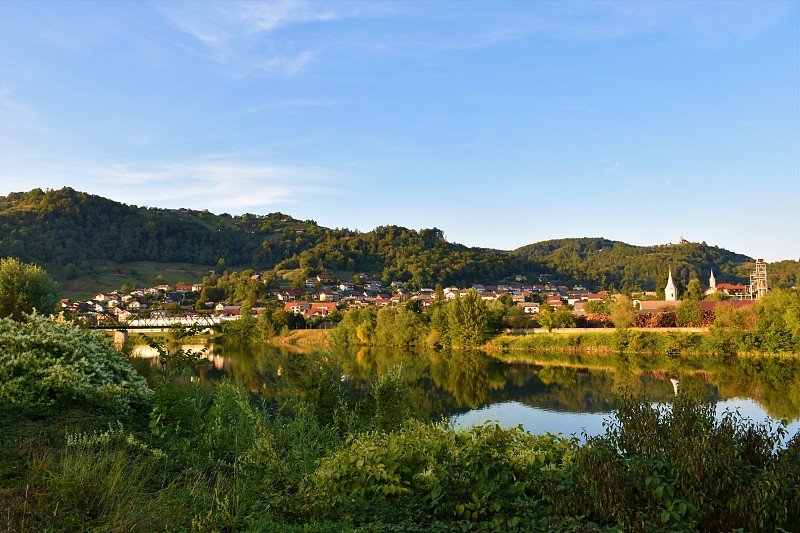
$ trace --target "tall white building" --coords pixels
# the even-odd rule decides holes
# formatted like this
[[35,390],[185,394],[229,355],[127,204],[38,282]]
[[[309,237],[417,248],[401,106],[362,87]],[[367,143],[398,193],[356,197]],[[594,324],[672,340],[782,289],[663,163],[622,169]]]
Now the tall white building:
[[667,284],[665,288],[665,301],[677,301],[677,290],[672,278],[671,271],[671,266],[669,270],[669,275]]

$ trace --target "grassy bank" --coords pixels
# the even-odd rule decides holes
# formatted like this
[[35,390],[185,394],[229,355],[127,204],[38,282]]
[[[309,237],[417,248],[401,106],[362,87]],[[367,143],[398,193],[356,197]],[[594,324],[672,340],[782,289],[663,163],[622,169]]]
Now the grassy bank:
[[275,337],[269,343],[281,346],[286,346],[298,348],[306,350],[323,350],[327,349],[330,330],[314,330],[307,329],[303,330],[291,330],[288,334]]
[[542,333],[526,335],[522,334],[501,334],[489,340],[485,347],[488,352],[513,350],[612,353],[682,356],[707,355],[759,355],[767,353],[788,353],[770,348],[756,332],[711,328],[707,331],[650,331],[639,329],[626,329],[604,330],[600,332],[576,332]]

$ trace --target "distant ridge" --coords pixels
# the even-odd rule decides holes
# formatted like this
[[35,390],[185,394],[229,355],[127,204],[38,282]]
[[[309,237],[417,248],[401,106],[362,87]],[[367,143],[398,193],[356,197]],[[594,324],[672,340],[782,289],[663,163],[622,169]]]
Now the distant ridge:
[[[273,270],[281,276],[288,272],[307,276],[324,271],[336,272],[343,277],[363,272],[384,281],[402,281],[416,287],[453,284],[492,283],[520,280],[533,285],[544,281],[571,286],[580,283],[590,288],[655,290],[669,263],[675,277],[685,282],[695,274],[705,286],[712,267],[719,282],[746,283],[753,263],[753,258],[702,243],[653,246],[635,246],[602,238],[566,238],[535,243],[510,251],[468,247],[446,241],[441,230],[435,228],[419,230],[384,225],[368,232],[320,227],[314,220],[299,221],[283,213],[234,216],[187,209],[173,210],[132,206],[68,188],[56,190],[34,190],[0,196],[0,257],[12,256],[42,265],[60,279],[90,274],[100,262],[125,263],[139,261],[159,263],[181,262],[240,269]],[[782,261],[770,272],[772,286],[795,284],[799,270],[797,261]]]

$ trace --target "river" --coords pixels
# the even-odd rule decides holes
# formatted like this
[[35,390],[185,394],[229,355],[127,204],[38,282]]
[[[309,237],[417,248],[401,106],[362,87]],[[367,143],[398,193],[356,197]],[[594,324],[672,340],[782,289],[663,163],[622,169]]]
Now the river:
[[[481,352],[362,348],[333,351],[323,355],[306,354],[270,346],[250,346],[211,344],[184,345],[184,349],[207,349],[208,364],[199,369],[193,379],[206,382],[227,378],[267,401],[279,403],[311,386],[299,368],[324,366],[337,377],[342,386],[356,392],[367,390],[370,382],[391,369],[400,367],[415,417],[430,420],[448,419],[457,428],[494,421],[505,427],[521,426],[532,433],[558,433],[583,439],[603,432],[603,423],[613,414],[615,398],[622,391],[646,394],[654,403],[669,404],[681,388],[698,392],[716,404],[718,418],[730,409],[757,423],[776,423],[785,419],[789,437],[800,430],[800,357],[721,358],[537,353],[516,352],[492,357]],[[135,353],[156,363],[154,349],[139,345]]]

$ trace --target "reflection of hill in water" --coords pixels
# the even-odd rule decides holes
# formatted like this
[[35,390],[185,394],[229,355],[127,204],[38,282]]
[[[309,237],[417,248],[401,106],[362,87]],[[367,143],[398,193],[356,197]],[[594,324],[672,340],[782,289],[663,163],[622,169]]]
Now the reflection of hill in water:
[[[589,354],[530,353],[515,354],[500,356],[512,366],[517,363],[534,369],[560,367],[567,368],[577,372],[584,370],[592,374],[601,373],[616,377],[607,379],[616,382],[611,387],[614,393],[625,380],[635,391],[644,390],[652,399],[666,401],[672,396],[670,377],[678,380],[683,388],[702,392],[710,400],[723,400],[739,398],[751,399],[760,405],[771,418],[792,420],[800,419],[800,356],[748,357],[711,357],[705,356],[678,358],[662,356],[599,355]],[[560,382],[563,386],[581,388],[581,383],[571,383],[563,378]],[[609,385],[597,384],[600,389]]]
[[757,402],[772,418],[800,419],[800,357],[726,358],[674,358],[654,356],[518,353],[490,357],[481,352],[410,350],[391,348],[360,348],[313,356],[267,346],[212,345],[207,356],[214,361],[198,373],[202,382],[227,378],[270,401],[284,401],[293,394],[303,394],[304,381],[296,373],[311,361],[338,368],[348,386],[356,392],[367,390],[369,382],[396,366],[401,366],[418,416],[436,419],[492,404],[515,401],[530,407],[564,413],[608,413],[614,409],[614,397],[625,389],[635,393],[643,392],[654,401],[669,402],[676,394],[672,380],[678,380],[681,387],[702,392],[710,400],[749,398]]
[[559,412],[584,413],[608,413],[614,409],[614,396],[624,388],[636,391],[644,391],[654,401],[669,401],[674,395],[674,385],[668,380],[660,379],[651,375],[637,376],[622,376],[618,373],[591,369],[556,366],[528,366],[512,365],[508,367],[507,384],[502,390],[492,391],[487,403],[515,401],[528,406]]

